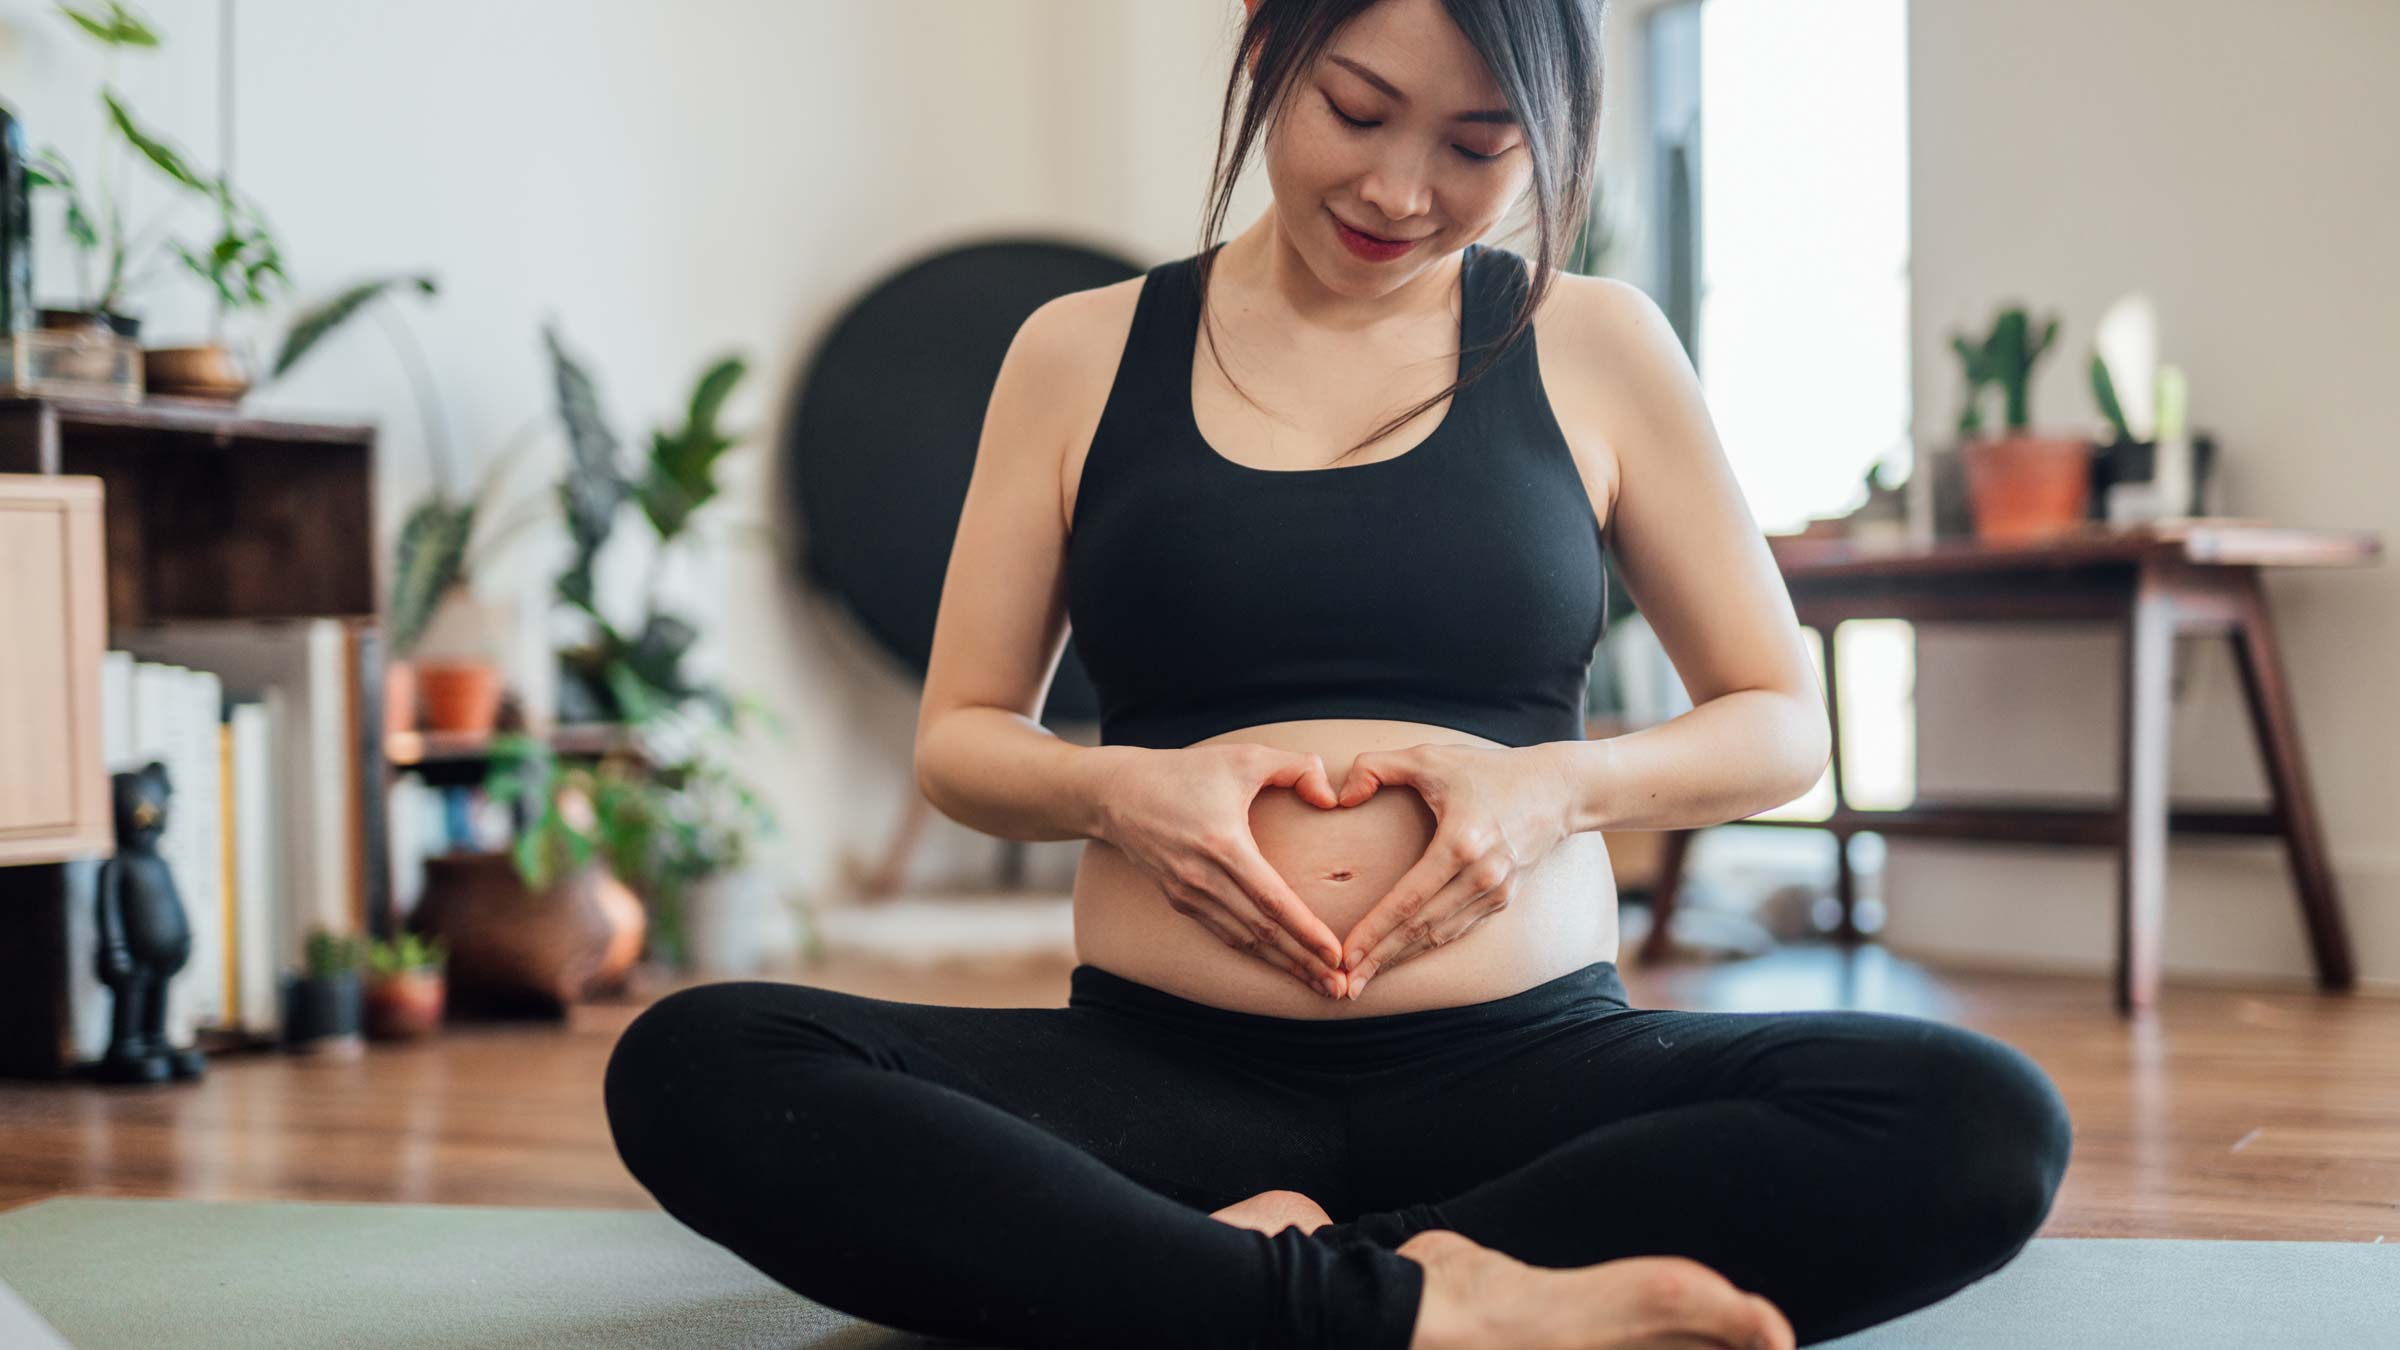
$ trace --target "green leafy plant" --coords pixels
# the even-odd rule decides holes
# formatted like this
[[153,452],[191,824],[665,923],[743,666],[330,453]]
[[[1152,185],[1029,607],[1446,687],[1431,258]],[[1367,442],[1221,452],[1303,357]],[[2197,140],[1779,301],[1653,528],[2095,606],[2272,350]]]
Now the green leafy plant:
[[644,898],[649,918],[649,948],[671,964],[683,960],[683,905],[691,885],[748,864],[758,841],[776,834],[776,820],[757,792],[733,769],[723,749],[757,722],[779,737],[784,730],[763,705],[742,697],[723,721],[667,714],[634,726],[627,746],[587,762],[566,763],[547,741],[524,735],[503,736],[495,744],[486,790],[495,800],[510,802],[527,824],[511,849],[514,868],[529,890],[543,891],[569,872],[596,862]]
[[[29,189],[52,191],[64,199],[66,233],[78,249],[78,288],[88,309],[100,313],[113,312],[122,299],[130,263],[138,249],[124,228],[122,208],[124,184],[120,175],[103,174],[90,180],[81,176],[57,147],[45,147],[30,157],[26,174]],[[69,22],[112,53],[128,49],[157,49],[161,38],[138,14],[113,0],[98,9],[80,9],[62,2],[56,9]],[[131,126],[132,119],[110,93],[103,93],[112,126]],[[102,280],[94,286],[89,265],[96,254],[102,263]]]
[[369,965],[373,973],[384,977],[420,970],[440,971],[447,965],[447,949],[444,940],[438,936],[429,938],[414,932],[402,932],[394,941],[377,940],[372,943]]
[[2095,351],[2089,359],[2089,376],[2095,401],[2103,415],[2114,428],[2116,442],[2130,442],[2134,438],[2116,392],[2113,379],[2103,358]]
[[[675,547],[692,535],[695,518],[719,493],[715,472],[723,456],[741,441],[718,425],[724,403],[747,370],[744,360],[731,354],[716,359],[702,372],[690,396],[682,426],[653,431],[648,456],[630,475],[619,465],[621,443],[601,412],[596,384],[551,326],[544,335],[554,374],[560,418],[570,447],[570,466],[557,494],[573,547],[572,561],[556,582],[557,598],[580,615],[592,633],[589,639],[560,653],[564,693],[589,720],[638,722],[697,700],[711,704],[722,717],[731,715],[731,701],[719,687],[687,676],[682,665],[699,633],[688,621],[659,607],[658,584]],[[620,508],[630,500],[654,532],[655,546],[636,624],[624,628],[608,619],[593,590],[598,556],[613,534]]]
[[320,981],[333,979],[345,972],[361,970],[367,960],[368,940],[356,935],[338,934],[326,929],[315,929],[305,940],[305,967],[309,978]]
[[515,803],[528,823],[516,839],[511,854],[519,876],[531,890],[545,890],[565,875],[596,861],[629,885],[638,885],[650,874],[658,805],[657,786],[635,754],[611,752],[592,763],[562,763],[554,748],[539,738],[514,733],[495,740],[485,791],[494,798]]
[[[204,242],[166,241],[184,266],[210,287],[216,298],[215,323],[230,311],[265,306],[288,284],[279,246],[256,204],[235,190],[227,178],[206,172],[168,139],[142,125],[116,90],[104,84],[100,95],[106,123],[118,141],[170,183],[209,202],[218,216],[215,236]],[[124,220],[125,185],[120,176],[106,172],[88,180],[54,147],[47,147],[29,160],[28,185],[63,196],[67,234],[84,256],[78,260],[78,282],[87,308],[100,313],[114,313],[131,287],[148,275],[135,266],[149,255],[164,217],[137,231],[126,231]],[[113,54],[126,49],[158,50],[163,39],[138,13],[115,0],[93,8],[61,2],[55,7],[62,17]],[[101,280],[94,286],[89,266],[94,254],[101,260]]]
[[1967,383],[1966,395],[1957,430],[1962,438],[1978,436],[1983,430],[1982,392],[1986,385],[1997,384],[2004,392],[2007,429],[2020,433],[2030,427],[2029,393],[2032,370],[2058,333],[2058,319],[2049,318],[2038,337],[2033,336],[2030,320],[2024,308],[2010,305],[1999,312],[1988,335],[1977,343],[1970,343],[1964,334],[1953,333],[1951,343],[1962,362]]

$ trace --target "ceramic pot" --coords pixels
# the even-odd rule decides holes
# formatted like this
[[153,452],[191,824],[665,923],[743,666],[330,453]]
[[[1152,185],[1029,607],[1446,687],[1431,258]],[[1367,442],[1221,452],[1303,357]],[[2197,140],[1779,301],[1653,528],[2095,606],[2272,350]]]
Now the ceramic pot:
[[583,998],[620,990],[639,955],[644,933],[644,911],[639,899],[596,862],[566,876],[538,894],[527,890],[507,853],[466,852],[426,858],[424,891],[408,922],[409,929],[445,940],[448,999],[459,1011],[502,1014],[532,1012],[555,1016]]
[[386,736],[414,731],[418,724],[417,708],[418,686],[415,663],[405,660],[396,660],[385,663],[384,721]]
[[501,692],[500,671],[493,663],[472,661],[427,661],[416,663],[415,678],[421,694],[427,730],[489,736],[496,724]]
[[85,310],[43,309],[38,312],[38,327],[52,331],[72,331],[90,328],[102,328],[128,339],[138,338],[141,322],[140,317],[115,313]]
[[149,394],[236,403],[251,387],[250,375],[234,352],[218,344],[154,348],[143,351],[144,385]]
[[2091,445],[2085,438],[2016,435],[1968,442],[1960,450],[1977,538],[1989,542],[2030,542],[2076,531],[2087,517],[2091,477]]
[[350,970],[322,979],[296,974],[286,975],[283,986],[283,1045],[290,1052],[306,1054],[353,1055],[361,1050],[362,992],[358,971]]
[[376,1039],[420,1039],[438,1028],[444,1015],[446,980],[443,968],[424,967],[372,976],[365,992],[365,1019],[367,1035]]
[[682,932],[684,964],[693,971],[722,975],[752,975],[762,968],[769,949],[775,901],[769,875],[762,870],[748,867],[709,876],[687,886],[682,897]]

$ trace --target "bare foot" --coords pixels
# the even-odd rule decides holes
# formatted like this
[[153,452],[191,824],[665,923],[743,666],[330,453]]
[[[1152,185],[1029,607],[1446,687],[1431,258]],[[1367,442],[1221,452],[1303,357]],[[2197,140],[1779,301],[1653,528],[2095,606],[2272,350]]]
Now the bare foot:
[[1298,1225],[1305,1234],[1331,1222],[1330,1217],[1322,1207],[1302,1193],[1286,1190],[1269,1190],[1212,1213],[1211,1217],[1231,1225],[1253,1229],[1271,1236],[1287,1226]]
[[1396,1250],[1425,1267],[1424,1291],[1410,1350],[1506,1345],[1524,1350],[1754,1350],[1791,1350],[1795,1335],[1785,1318],[1766,1300],[1743,1292],[1702,1263],[1679,1257],[1633,1257],[1570,1270],[1529,1266],[1452,1231],[1435,1229],[1413,1235]]

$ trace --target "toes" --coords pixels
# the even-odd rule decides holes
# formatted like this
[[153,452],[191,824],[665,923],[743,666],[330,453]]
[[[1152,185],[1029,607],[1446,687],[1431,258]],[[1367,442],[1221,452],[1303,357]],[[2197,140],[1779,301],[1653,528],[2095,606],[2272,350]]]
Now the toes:
[[1730,1346],[1789,1350],[1795,1343],[1793,1331],[1779,1311],[1764,1298],[1743,1292],[1706,1265],[1684,1258],[1661,1258],[1645,1272],[1641,1295],[1650,1315],[1668,1329],[1708,1336]]

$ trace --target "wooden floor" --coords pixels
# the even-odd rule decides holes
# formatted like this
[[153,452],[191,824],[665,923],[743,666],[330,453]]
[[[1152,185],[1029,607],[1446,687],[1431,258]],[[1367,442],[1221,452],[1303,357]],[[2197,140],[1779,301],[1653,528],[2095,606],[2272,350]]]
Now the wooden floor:
[[[2400,999],[2170,984],[2154,1016],[2132,1024],[2115,1017],[2103,979],[1935,971],[1871,948],[1798,948],[1748,962],[1629,971],[1634,1004],[1739,1011],[1849,1007],[1933,1016],[1994,1034],[2029,1052],[2058,1081],[2076,1121],[2074,1159],[2044,1235],[2400,1241]],[[63,1083],[0,1082],[0,1211],[59,1194],[455,1203],[610,1208],[651,1204],[614,1157],[601,1108],[600,1076],[614,1038],[645,1000],[582,1006],[566,1024],[455,1024],[429,1044],[372,1046],[364,1058],[337,1063],[265,1052],[218,1057],[202,1082],[127,1089]],[[986,1006],[1063,1004],[1066,965],[1047,961],[1006,972],[916,972],[851,963],[781,972],[778,977],[883,997]],[[674,985],[652,979],[649,998]]]

